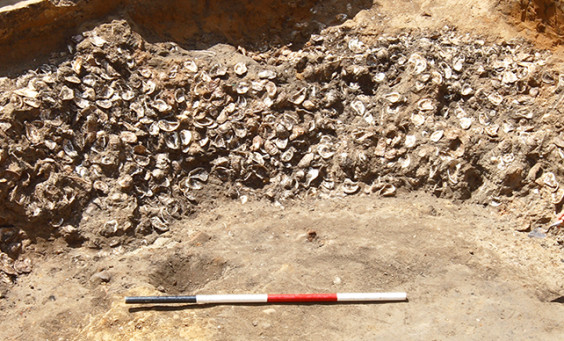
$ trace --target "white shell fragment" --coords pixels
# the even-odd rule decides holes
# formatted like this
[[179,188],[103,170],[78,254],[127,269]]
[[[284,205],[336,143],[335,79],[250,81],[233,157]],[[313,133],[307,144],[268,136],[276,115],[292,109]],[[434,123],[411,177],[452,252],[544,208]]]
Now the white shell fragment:
[[443,137],[444,133],[444,131],[442,130],[439,130],[435,131],[431,134],[430,139],[433,142],[437,142]]
[[245,75],[247,72],[247,67],[245,63],[241,62],[242,63],[237,63],[234,67],[234,71],[236,75],[241,76]]

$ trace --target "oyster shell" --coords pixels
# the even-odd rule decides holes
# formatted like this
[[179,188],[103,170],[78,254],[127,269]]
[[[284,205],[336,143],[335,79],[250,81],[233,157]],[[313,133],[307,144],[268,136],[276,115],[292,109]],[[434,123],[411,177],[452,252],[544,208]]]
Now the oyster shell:
[[342,189],[344,193],[350,195],[354,194],[359,191],[360,187],[358,183],[351,180],[352,179],[346,178],[343,183],[342,185]]
[[176,130],[180,127],[180,122],[176,121],[173,121],[161,120],[159,121],[158,122],[158,128],[163,131],[168,132],[172,132]]
[[63,86],[59,95],[60,98],[64,101],[66,101],[73,100],[75,96],[74,95],[74,91],[70,88],[66,86]]
[[497,93],[492,93],[488,96],[488,100],[494,105],[499,106],[503,101],[503,97]]
[[357,101],[353,101],[351,104],[351,106],[354,110],[359,116],[363,116],[365,112],[365,104],[358,100]]
[[248,69],[246,64],[242,62],[238,63],[234,66],[234,71],[236,75],[241,76],[245,75],[246,74]]
[[402,101],[402,95],[397,92],[391,92],[393,93],[389,93],[383,96],[383,98],[389,102],[389,103],[394,104],[398,103]]
[[138,139],[136,134],[134,132],[126,131],[122,131],[120,134],[120,139],[125,143],[133,144],[137,143]]

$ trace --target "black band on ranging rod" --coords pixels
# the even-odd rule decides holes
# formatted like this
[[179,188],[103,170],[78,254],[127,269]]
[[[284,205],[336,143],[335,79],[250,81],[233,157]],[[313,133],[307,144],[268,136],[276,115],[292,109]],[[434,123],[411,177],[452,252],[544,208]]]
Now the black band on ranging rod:
[[197,303],[196,296],[192,294],[192,296],[150,296],[128,297],[125,298],[125,303],[129,304],[152,303],[156,304],[165,303]]

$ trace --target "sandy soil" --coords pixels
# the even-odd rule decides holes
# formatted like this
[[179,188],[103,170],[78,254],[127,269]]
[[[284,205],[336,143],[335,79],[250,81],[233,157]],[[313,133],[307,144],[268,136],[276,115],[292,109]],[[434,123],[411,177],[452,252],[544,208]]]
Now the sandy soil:
[[[535,239],[515,231],[517,212],[441,200],[422,194],[411,193],[385,199],[363,195],[323,200],[311,200],[306,197],[284,203],[285,207],[251,198],[247,203],[219,199],[200,207],[193,215],[179,220],[164,235],[153,234],[127,245],[97,249],[85,247],[72,248],[62,239],[38,239],[26,248],[24,255],[32,260],[33,272],[18,278],[16,284],[0,298],[0,340],[170,340],[185,339],[208,340],[258,339],[279,340],[368,340],[381,339],[434,340],[463,339],[560,340],[564,332],[561,321],[564,311],[564,252],[552,234],[544,239]],[[513,18],[500,19],[499,1],[468,1],[403,0],[399,1],[378,1],[343,24],[375,34],[403,29],[424,29],[451,25],[462,31],[477,32],[496,40],[520,37],[532,39],[541,47],[550,47],[557,55],[561,49],[552,37],[538,31],[533,23],[511,25]],[[357,292],[364,291],[407,291],[409,303],[368,304],[195,306],[126,306],[123,297],[132,295],[246,293]]]
[[[36,339],[140,340],[207,339],[211,340],[252,339],[298,340],[387,339],[397,338],[419,340],[469,339],[558,340],[564,331],[560,318],[564,312],[564,304],[553,302],[563,294],[564,253],[548,241],[528,238],[526,234],[512,232],[510,222],[491,210],[475,206],[459,205],[425,196],[379,199],[368,197],[352,197],[322,201],[296,202],[284,208],[261,202],[224,202],[216,209],[182,221],[149,246],[133,249],[123,247],[105,251],[70,249],[61,245],[56,255],[50,254],[51,245],[38,245],[32,274],[20,279],[18,285],[0,302],[2,326],[0,337],[5,340],[25,339],[32,329]],[[407,291],[410,302],[381,304],[205,306],[184,305],[168,306],[126,306],[123,301],[126,295],[212,293],[358,292],[362,291]]]
[[[22,278],[5,299],[0,301],[2,326],[0,337],[5,340],[25,339],[31,329],[37,338],[46,340],[69,339],[109,340],[200,339],[218,340],[239,339],[315,340],[370,339],[515,339],[558,340],[564,331],[560,318],[564,312],[564,305],[555,302],[563,293],[564,254],[548,242],[510,231],[512,223],[490,210],[475,206],[459,205],[425,196],[379,199],[360,197],[293,203],[287,208],[276,207],[268,203],[251,201],[245,204],[225,202],[216,209],[182,221],[148,246],[135,249],[121,248],[104,251],[70,249],[61,245],[54,256],[48,251],[53,245],[38,245],[32,274]],[[236,306],[125,306],[123,297],[129,295],[196,293],[233,293],[336,292],[407,291],[410,302],[383,304]]]

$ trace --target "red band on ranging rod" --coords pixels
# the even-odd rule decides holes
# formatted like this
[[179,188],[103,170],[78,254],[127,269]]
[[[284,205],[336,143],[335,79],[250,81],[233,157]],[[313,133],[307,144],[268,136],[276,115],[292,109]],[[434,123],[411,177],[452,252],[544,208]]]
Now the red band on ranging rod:
[[407,300],[407,294],[404,292],[390,292],[386,293],[334,293],[324,294],[320,293],[316,294],[229,294],[207,295],[175,296],[151,296],[125,297],[125,303],[132,304],[151,304],[174,303],[224,304],[268,303],[335,302],[369,302],[380,301],[384,302],[397,301],[403,301]]
[[338,301],[337,294],[277,294],[273,295],[268,295],[267,301],[268,303],[299,302],[330,302],[334,301],[334,302]]

